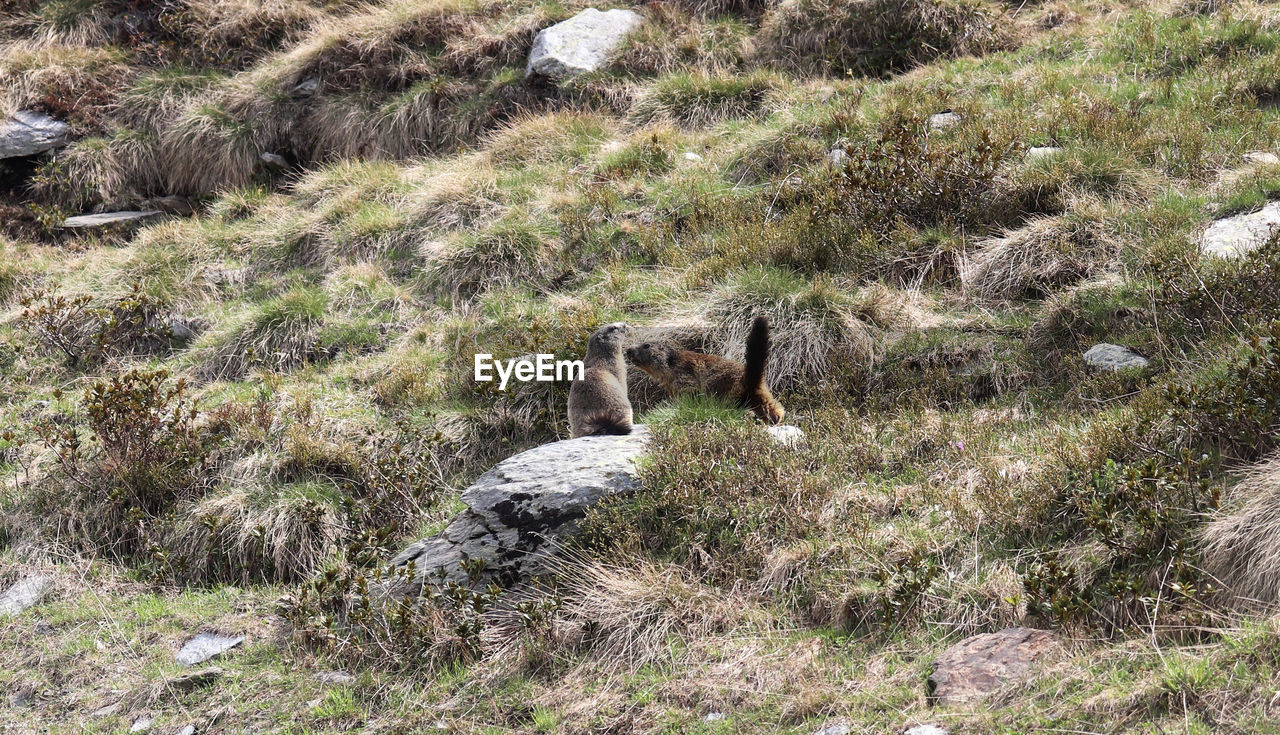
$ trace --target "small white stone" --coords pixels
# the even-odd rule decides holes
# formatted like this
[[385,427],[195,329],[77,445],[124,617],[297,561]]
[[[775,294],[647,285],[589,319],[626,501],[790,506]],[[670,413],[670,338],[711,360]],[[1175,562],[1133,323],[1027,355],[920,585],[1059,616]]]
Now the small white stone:
[[1268,165],[1280,164],[1280,155],[1271,152],[1263,151],[1253,151],[1245,153],[1243,157],[1246,162],[1255,164]]
[[704,160],[702,156],[695,152],[689,151],[683,152],[683,158],[688,161],[695,162]]
[[1108,343],[1100,343],[1091,347],[1083,356],[1084,361],[1089,365],[1101,370],[1117,371],[1127,369],[1140,369],[1148,366],[1149,361],[1144,357],[1126,347]]
[[72,229],[100,227],[115,224],[145,220],[163,214],[157,210],[133,210],[127,211],[72,216],[63,221],[62,227]]
[[23,579],[10,586],[0,597],[0,617],[8,615],[16,615],[38,604],[53,586],[53,577],[42,575],[35,575]]
[[1027,161],[1033,161],[1053,157],[1061,154],[1065,149],[1053,146],[1039,146],[1029,148],[1026,153],[1025,157]]
[[948,110],[931,116],[928,120],[929,127],[935,130],[940,130],[949,128],[958,124],[962,121],[962,117],[958,114]]

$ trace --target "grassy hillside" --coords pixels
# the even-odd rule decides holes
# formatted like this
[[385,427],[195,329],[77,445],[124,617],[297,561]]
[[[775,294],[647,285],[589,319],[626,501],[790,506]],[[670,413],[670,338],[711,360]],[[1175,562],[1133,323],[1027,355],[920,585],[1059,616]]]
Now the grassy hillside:
[[[842,722],[854,732],[893,732],[928,721],[958,732],[1272,732],[1280,683],[1274,517],[1280,381],[1280,236],[1239,260],[1201,257],[1198,236],[1214,218],[1259,210],[1280,188],[1280,143],[1280,11],[1264,1],[682,0],[633,6],[646,19],[609,68],[556,85],[523,79],[535,33],[592,5],[576,2],[453,0],[15,0],[0,9],[0,108],[41,110],[73,125],[77,142],[51,154],[0,163],[0,586],[39,570],[59,579],[49,602],[0,624],[0,719],[17,732],[120,732],[144,714],[164,733],[195,723],[199,732],[808,733]],[[640,372],[632,374],[632,403],[657,434],[641,493],[597,508],[560,573],[515,596],[460,591],[341,616],[339,602],[378,580],[381,562],[458,511],[458,492],[500,458],[567,435],[567,384],[518,384],[503,392],[472,381],[473,354],[579,356],[597,324],[627,320],[640,334],[734,356],[755,312],[773,321],[770,385],[811,441],[804,453],[775,446],[739,411],[701,401],[668,402]],[[1061,632],[1068,649],[1037,675],[975,706],[930,707],[923,684],[934,655],[965,636],[1020,623]],[[171,653],[197,628],[248,635],[211,682],[183,683]],[[153,206],[169,212],[144,226],[77,233],[58,227],[65,215]],[[1123,344],[1151,360],[1147,369],[1098,372],[1081,355],[1098,342]],[[354,677],[337,683],[313,677],[340,668]]]

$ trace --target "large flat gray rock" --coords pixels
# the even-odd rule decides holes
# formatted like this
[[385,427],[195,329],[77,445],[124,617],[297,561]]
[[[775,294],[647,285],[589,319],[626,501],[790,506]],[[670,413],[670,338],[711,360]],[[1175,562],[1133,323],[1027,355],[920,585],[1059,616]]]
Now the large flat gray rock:
[[1255,249],[1267,241],[1274,228],[1280,227],[1280,201],[1273,201],[1268,203],[1259,211],[1237,215],[1216,220],[1205,230],[1201,239],[1201,252],[1207,255],[1224,258],[1238,258]]
[[573,532],[589,508],[607,496],[631,491],[639,487],[635,460],[643,454],[652,436],[646,426],[635,426],[631,435],[581,437],[547,444],[509,458],[496,465],[463,492],[461,498],[467,507],[441,533],[414,543],[390,561],[394,567],[414,563],[415,573],[407,593],[416,594],[443,571],[446,579],[459,582],[467,581],[460,565],[465,560],[481,559],[485,565],[486,577],[507,585],[538,572],[560,536]]
[[0,123],[0,159],[28,156],[44,152],[65,145],[70,141],[72,133],[70,126],[47,115],[33,111],[17,111],[9,118]]
[[38,604],[53,586],[54,582],[52,577],[44,575],[32,575],[16,582],[0,595],[0,616],[17,615]]
[[194,636],[186,642],[176,655],[175,659],[180,665],[190,666],[205,662],[226,652],[239,645],[245,640],[244,636],[227,636],[211,633],[201,633]]
[[70,229],[92,228],[124,223],[136,222],[152,218],[163,214],[158,210],[132,210],[124,211],[73,216],[62,222],[62,227]]
[[525,76],[539,76],[557,80],[596,70],[606,65],[631,32],[640,26],[644,19],[631,10],[615,9],[603,12],[589,7],[573,17],[542,30],[535,38],[526,67]]

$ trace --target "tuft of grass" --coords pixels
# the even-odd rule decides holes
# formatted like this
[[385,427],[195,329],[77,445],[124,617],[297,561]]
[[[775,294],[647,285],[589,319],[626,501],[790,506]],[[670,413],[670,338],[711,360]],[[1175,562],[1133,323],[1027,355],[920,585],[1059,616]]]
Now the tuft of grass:
[[727,119],[748,117],[761,114],[771,93],[780,86],[774,75],[760,70],[749,74],[714,76],[683,73],[663,77],[650,84],[638,97],[632,107],[628,117],[642,125],[658,121],[673,122],[689,128],[704,127]]
[[1013,36],[1004,8],[986,0],[789,0],[774,7],[765,18],[757,41],[762,57],[784,67],[825,72],[834,76],[846,75],[875,76],[903,70],[945,56],[976,55],[1010,46]]

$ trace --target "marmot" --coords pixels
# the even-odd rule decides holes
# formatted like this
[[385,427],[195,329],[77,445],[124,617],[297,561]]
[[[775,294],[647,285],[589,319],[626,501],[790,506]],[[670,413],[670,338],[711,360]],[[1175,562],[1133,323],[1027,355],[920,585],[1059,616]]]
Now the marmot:
[[584,361],[583,379],[574,382],[570,390],[568,402],[568,416],[572,437],[602,434],[627,434],[631,432],[633,415],[627,392],[626,369],[622,354],[622,343],[628,327],[623,323],[613,323],[601,327],[591,335]]
[[763,380],[769,347],[769,325],[766,317],[758,316],[754,320],[746,342],[745,364],[721,357],[681,349],[668,344],[645,343],[627,350],[627,357],[638,367],[657,380],[670,396],[695,392],[700,392],[736,402],[752,410],[766,423],[777,424],[784,418],[785,410],[773,396]]

